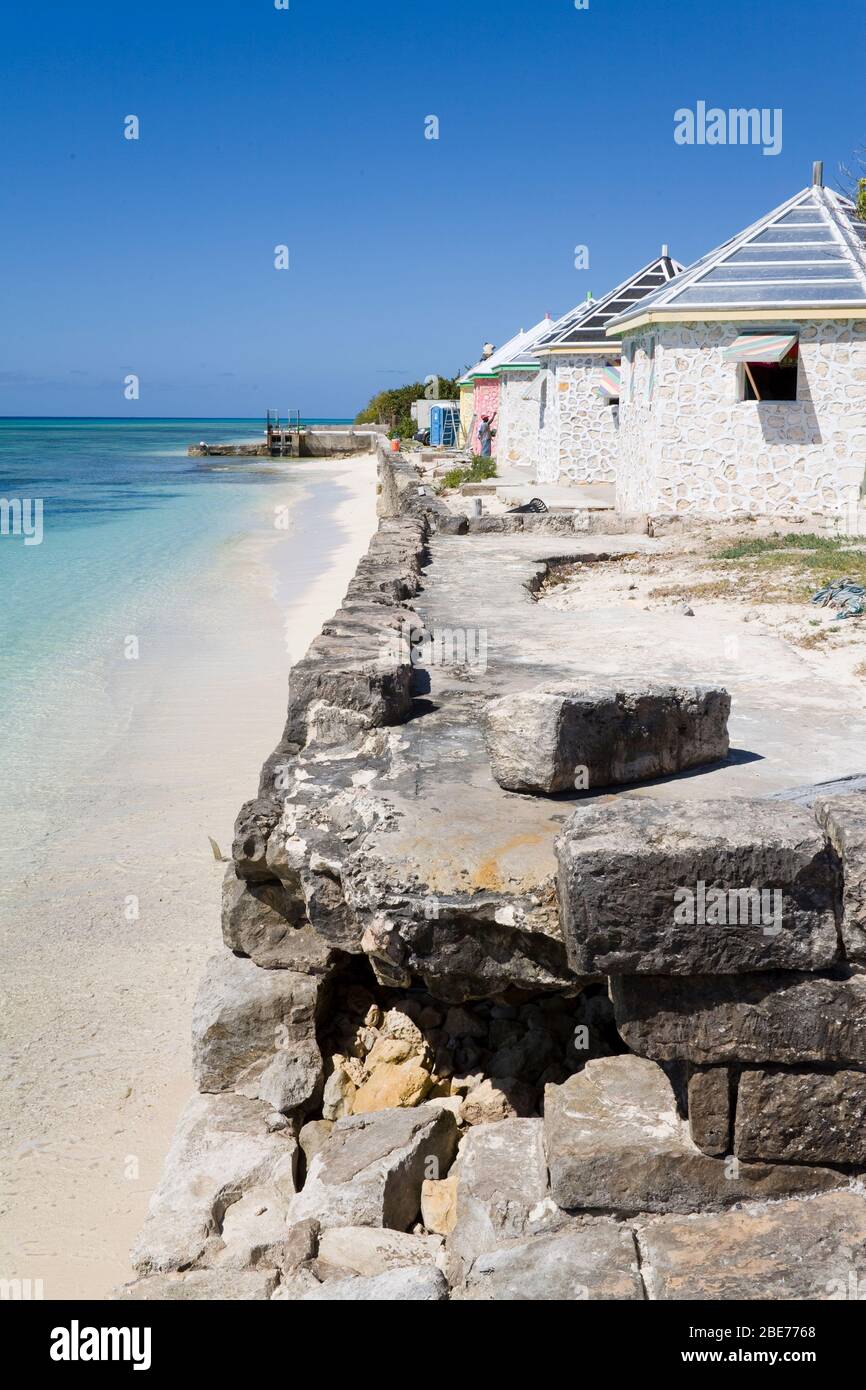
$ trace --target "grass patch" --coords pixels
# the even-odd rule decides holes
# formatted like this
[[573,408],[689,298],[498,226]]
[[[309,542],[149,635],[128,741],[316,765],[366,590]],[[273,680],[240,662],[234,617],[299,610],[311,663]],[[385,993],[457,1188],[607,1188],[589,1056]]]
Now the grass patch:
[[703,599],[740,597],[740,591],[734,576],[714,580],[692,582],[685,580],[677,585],[655,587],[649,591],[648,597],[652,599]]
[[826,628],[817,630],[799,637],[790,637],[789,640],[799,647],[808,650],[814,649],[822,645],[831,637],[832,633],[830,629]]
[[474,454],[470,466],[466,467],[455,466],[447,471],[443,477],[443,484],[448,489],[458,489],[466,483],[475,483],[489,480],[497,476],[496,464],[494,459]]
[[819,536],[810,533],[804,534],[790,533],[784,536],[776,536],[764,538],[743,538],[716,552],[716,558],[730,560],[758,556],[782,550],[800,550],[814,552],[836,551],[846,543],[845,538]]
[[763,538],[743,538],[714,553],[713,560],[725,568],[729,566],[738,579],[781,584],[791,601],[802,600],[833,580],[850,579],[857,583],[866,583],[866,548],[859,546],[849,538],[793,534]]

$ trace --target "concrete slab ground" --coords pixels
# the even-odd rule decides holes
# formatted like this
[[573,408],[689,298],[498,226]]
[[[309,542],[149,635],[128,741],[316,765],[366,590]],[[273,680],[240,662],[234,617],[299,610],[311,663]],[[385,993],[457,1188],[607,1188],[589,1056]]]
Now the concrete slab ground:
[[[554,910],[549,893],[554,870],[553,839],[578,802],[592,797],[649,796],[667,799],[762,796],[787,788],[863,771],[866,760],[866,711],[858,694],[816,677],[804,660],[777,638],[744,630],[743,624],[667,610],[647,612],[630,603],[602,605],[595,611],[563,612],[530,591],[549,560],[649,552],[664,543],[645,537],[478,536],[433,538],[425,588],[414,605],[434,639],[413,718],[399,730],[400,755],[386,793],[396,812],[396,826],[371,837],[370,847],[432,893],[538,893],[541,917]],[[481,729],[486,699],[539,684],[588,678],[722,684],[734,697],[730,726],[732,751],[724,763],[637,786],[543,798],[504,791],[492,778]]]
[[535,497],[541,498],[551,509],[595,510],[612,509],[615,504],[615,488],[613,484],[602,484],[567,485],[532,482],[531,478],[520,478],[514,475],[509,475],[500,482],[493,480],[496,484],[495,495],[509,506],[521,505]]

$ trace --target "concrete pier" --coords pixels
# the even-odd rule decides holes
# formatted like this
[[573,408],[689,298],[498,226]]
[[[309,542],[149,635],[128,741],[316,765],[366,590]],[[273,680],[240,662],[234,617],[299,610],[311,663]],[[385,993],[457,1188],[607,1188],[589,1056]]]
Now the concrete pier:
[[304,426],[300,430],[287,428],[270,429],[260,442],[196,445],[188,446],[188,457],[285,457],[302,458],[337,457],[372,451],[382,430],[377,426]]

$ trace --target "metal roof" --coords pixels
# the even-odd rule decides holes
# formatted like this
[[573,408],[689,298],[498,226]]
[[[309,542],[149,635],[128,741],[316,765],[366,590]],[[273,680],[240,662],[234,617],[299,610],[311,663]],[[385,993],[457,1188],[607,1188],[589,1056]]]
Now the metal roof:
[[636,318],[655,311],[687,310],[690,317],[703,308],[711,311],[813,308],[866,308],[866,225],[858,220],[853,202],[819,185],[811,185],[690,266],[681,275],[634,306],[626,307],[608,322],[615,333]]
[[529,330],[522,330],[487,358],[480,359],[459,381],[459,385],[469,384],[476,376],[493,375],[497,368],[519,362],[538,339],[551,325],[551,318],[547,316]]
[[667,286],[684,268],[665,254],[655,258],[600,299],[584,301],[556,322],[538,341],[533,351],[536,356],[554,349],[598,346],[610,349],[611,345],[605,334],[611,319],[647,296]]

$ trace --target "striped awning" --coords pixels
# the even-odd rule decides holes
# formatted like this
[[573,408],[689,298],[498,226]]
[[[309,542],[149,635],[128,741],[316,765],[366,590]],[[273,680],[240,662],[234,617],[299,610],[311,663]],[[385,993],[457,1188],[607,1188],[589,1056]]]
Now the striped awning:
[[597,385],[598,393],[603,396],[619,399],[621,387],[621,377],[620,368],[613,366],[606,366],[599,374]]
[[723,357],[726,361],[737,362],[753,362],[762,364],[777,363],[787,356],[798,341],[798,334],[755,334],[740,335],[732,345],[723,350]]

